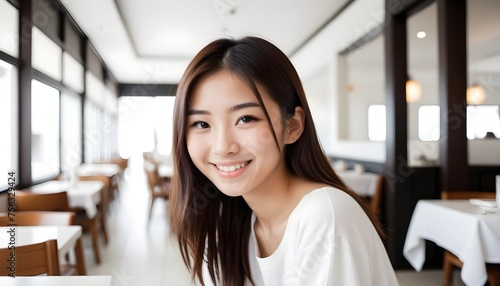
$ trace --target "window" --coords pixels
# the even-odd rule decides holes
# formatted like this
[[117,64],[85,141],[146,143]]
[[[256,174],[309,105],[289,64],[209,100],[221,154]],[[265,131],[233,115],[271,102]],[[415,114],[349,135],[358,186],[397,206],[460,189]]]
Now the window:
[[[118,126],[119,142],[119,155],[126,158],[139,154],[141,157],[143,152],[157,151],[160,155],[170,155],[172,147],[172,140],[173,120],[172,116],[174,105],[175,97],[166,96],[152,97],[135,97],[127,96],[119,98],[119,122]],[[138,141],[136,138],[142,138]]]
[[440,110],[439,106],[435,105],[423,105],[419,107],[418,114],[418,136],[421,141],[438,141],[440,138]]
[[467,136],[469,140],[476,139],[480,139],[490,137],[500,138],[500,114],[498,105],[482,105],[478,106],[467,106]]
[[81,94],[84,90],[84,70],[82,65],[67,53],[65,51],[63,54],[63,83],[68,86],[72,88],[76,92]]
[[369,140],[374,141],[385,141],[386,137],[386,109],[385,105],[370,105],[368,108],[368,133]]
[[80,97],[76,95],[65,93],[63,93],[61,99],[61,148],[62,164],[61,168],[64,173],[76,167],[81,163],[82,152],[82,108],[81,110],[82,101]]
[[60,171],[59,148],[59,91],[49,86],[35,80],[32,80],[32,118],[31,122],[32,126],[32,180],[36,181],[57,175]]
[[[13,66],[1,60],[0,61],[0,134],[2,134],[2,138],[0,141],[0,170],[1,174],[7,174],[8,171],[17,171],[17,156],[18,152],[17,147],[18,136],[17,129],[18,122],[17,118],[18,114],[17,87],[17,69]],[[7,188],[7,180],[0,182],[0,191]]]
[[18,10],[5,0],[0,0],[0,50],[12,56],[17,58],[19,53],[18,49],[19,45],[18,36],[19,32],[19,14]]
[[32,67],[56,80],[61,81],[62,77],[62,49],[48,37],[36,27],[33,27],[32,32]]

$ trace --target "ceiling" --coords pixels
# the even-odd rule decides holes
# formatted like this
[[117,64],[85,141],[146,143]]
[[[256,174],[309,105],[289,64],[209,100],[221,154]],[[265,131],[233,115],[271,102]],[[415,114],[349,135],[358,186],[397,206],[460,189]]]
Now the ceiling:
[[290,56],[300,49],[307,41],[329,22],[334,15],[344,6],[347,0],[276,0],[272,1],[260,0],[187,0],[181,1],[167,0],[87,0],[85,1],[62,1],[65,7],[90,40],[113,74],[120,83],[176,83],[180,78],[189,61],[204,46],[216,38],[231,36],[236,38],[247,35],[255,35],[269,39]]
[[[324,64],[326,55],[333,54],[358,39],[383,17],[384,1],[353,1],[349,8],[331,23],[331,19],[351,0],[185,0],[87,0],[83,1],[61,1],[103,58],[107,66],[120,83],[177,83],[188,63],[200,49],[214,39],[227,36],[236,37],[255,35],[269,39],[290,56],[300,74],[317,70],[319,65]],[[500,65],[500,0],[469,0],[467,33],[469,69],[478,72],[499,72]],[[437,67],[437,5],[433,4],[410,18],[408,23],[409,55],[412,68],[427,69]],[[369,52],[358,55],[360,69],[366,70],[383,68],[383,58],[372,55],[383,55],[383,42],[371,47]],[[424,39],[417,39],[416,32],[424,30],[429,35]]]

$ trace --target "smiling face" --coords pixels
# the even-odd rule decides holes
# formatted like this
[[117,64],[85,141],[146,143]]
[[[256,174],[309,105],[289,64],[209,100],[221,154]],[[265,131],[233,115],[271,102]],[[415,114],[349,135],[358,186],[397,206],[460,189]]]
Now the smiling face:
[[201,80],[196,86],[191,95],[189,103],[186,124],[186,136],[188,152],[195,166],[224,193],[229,196],[238,196],[247,194],[255,190],[265,190],[286,177],[286,169],[282,151],[288,139],[284,132],[280,108],[263,90],[259,90],[277,136],[279,148],[276,143],[264,111],[251,89],[237,76],[227,71],[220,71]]

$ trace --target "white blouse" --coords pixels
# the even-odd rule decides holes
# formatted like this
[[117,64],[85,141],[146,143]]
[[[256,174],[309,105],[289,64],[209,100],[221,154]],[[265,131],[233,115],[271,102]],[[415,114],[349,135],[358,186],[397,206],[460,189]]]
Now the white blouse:
[[[274,253],[266,258],[260,258],[254,230],[255,215],[252,215],[252,227],[249,245],[249,261],[253,280],[256,286],[299,285],[309,286],[336,285],[346,286],[351,285],[383,285],[387,286],[398,285],[395,274],[383,244],[370,220],[358,203],[350,196],[344,192],[332,187],[324,187],[312,191],[304,196],[290,215],[282,241]],[[204,279],[205,285],[213,285],[205,265],[204,270]],[[251,285],[248,280],[246,285]]]

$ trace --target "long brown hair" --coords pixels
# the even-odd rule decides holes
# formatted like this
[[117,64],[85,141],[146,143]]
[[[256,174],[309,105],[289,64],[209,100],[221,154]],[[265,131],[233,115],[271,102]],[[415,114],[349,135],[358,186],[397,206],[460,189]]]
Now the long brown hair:
[[222,70],[227,70],[239,76],[252,90],[263,108],[272,131],[272,125],[257,87],[263,87],[270,96],[282,109],[282,119],[292,117],[296,106],[301,106],[305,114],[304,130],[299,139],[284,149],[287,167],[291,173],[308,180],[323,183],[345,191],[358,201],[372,221],[380,235],[383,233],[378,222],[358,196],[347,187],[334,172],[329,161],[320,145],[316,131],[301,82],[295,69],[285,54],[268,41],[255,37],[246,37],[238,40],[228,39],[219,39],[209,44],[198,53],[191,62],[180,81],[177,91],[174,113],[174,132],[173,137],[174,175],[172,183],[170,220],[173,232],[177,234],[182,256],[185,263],[192,273],[192,280],[198,278],[203,285],[202,272],[203,261],[206,261],[211,278],[214,283],[218,280],[224,285],[243,285],[247,276],[252,281],[249,263],[248,246],[251,229],[250,221],[252,211],[242,197],[229,197],[222,193],[195,166],[188,153],[186,141],[186,119],[188,102],[196,84],[208,76]]

